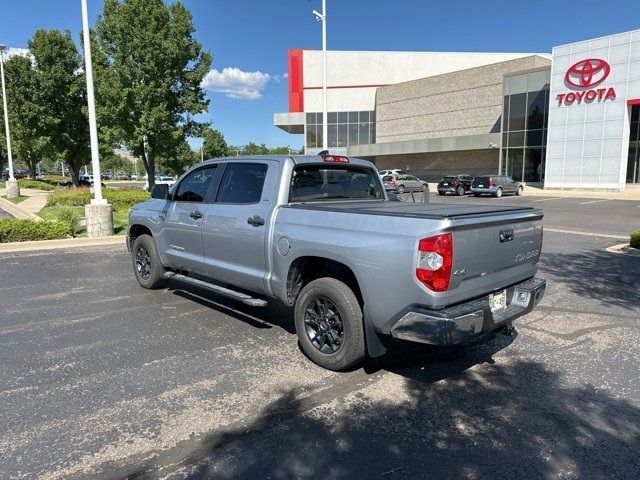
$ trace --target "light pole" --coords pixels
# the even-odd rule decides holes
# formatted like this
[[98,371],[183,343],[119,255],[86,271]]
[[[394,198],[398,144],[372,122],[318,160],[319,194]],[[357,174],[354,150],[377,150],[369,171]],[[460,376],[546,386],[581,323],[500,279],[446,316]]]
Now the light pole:
[[322,13],[313,10],[313,13],[317,21],[322,22],[322,83],[323,105],[322,141],[322,150],[327,150],[328,143],[327,138],[328,127],[327,122],[327,76],[326,53],[326,0],[322,0]]
[[85,212],[88,236],[105,236],[113,234],[113,219],[112,208],[102,196],[101,177],[100,167],[94,93],[93,73],[92,67],[90,37],[88,15],[87,0],[81,0],[85,64],[85,71],[87,87],[87,96],[91,151],[94,195],[90,205],[85,205]]
[[2,86],[2,91],[6,141],[6,145],[8,161],[9,177],[6,183],[6,196],[9,198],[21,196],[18,183],[14,176],[12,155],[7,104],[4,69],[4,53],[5,45],[0,44],[0,74]]

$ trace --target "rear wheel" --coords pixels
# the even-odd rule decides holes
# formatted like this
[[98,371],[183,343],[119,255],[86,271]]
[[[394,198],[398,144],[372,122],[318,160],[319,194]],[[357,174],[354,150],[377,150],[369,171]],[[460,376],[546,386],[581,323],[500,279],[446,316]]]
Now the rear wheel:
[[500,198],[502,196],[503,192],[502,188],[500,187],[498,187],[497,191],[496,189],[495,197]]
[[523,191],[523,187],[522,186],[518,186],[517,190],[516,191],[516,195],[518,196],[522,195]]
[[479,193],[474,193],[475,198],[476,197],[480,197],[482,195]]
[[132,260],[135,277],[142,288],[155,289],[164,287],[167,281],[161,277],[166,272],[160,261],[155,242],[151,236],[145,234],[137,237],[133,243],[132,252]]
[[464,186],[458,186],[456,190],[458,195],[458,196],[462,196],[466,193],[465,192]]
[[442,191],[437,192],[442,196],[443,195],[445,195],[445,193],[446,192]]
[[352,290],[344,283],[334,278],[326,277],[309,282],[302,290],[295,303],[295,325],[301,348],[312,361],[322,367],[331,370],[344,370],[355,366],[362,362],[365,357],[365,346],[362,309]]

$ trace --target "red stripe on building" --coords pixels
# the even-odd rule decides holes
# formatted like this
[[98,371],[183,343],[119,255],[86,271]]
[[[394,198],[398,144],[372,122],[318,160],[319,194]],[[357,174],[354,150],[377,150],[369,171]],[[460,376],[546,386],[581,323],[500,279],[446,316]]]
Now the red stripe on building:
[[631,99],[627,100],[627,105],[631,106],[640,105],[640,99]]
[[304,107],[303,73],[303,49],[290,49],[288,52],[288,72],[289,94],[289,112],[304,112]]

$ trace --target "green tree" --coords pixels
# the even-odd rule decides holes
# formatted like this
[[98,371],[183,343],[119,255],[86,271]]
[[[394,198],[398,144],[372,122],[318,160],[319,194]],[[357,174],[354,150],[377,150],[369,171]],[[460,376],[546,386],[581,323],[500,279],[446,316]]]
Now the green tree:
[[178,176],[185,172],[189,167],[199,162],[200,157],[200,153],[192,150],[186,139],[179,130],[174,132],[176,147],[168,154],[164,152],[158,155],[156,159],[159,170],[173,175]]
[[259,145],[253,142],[249,142],[249,143],[243,147],[245,148],[239,149],[242,155],[266,155],[270,153],[268,147],[263,143]]
[[223,135],[220,131],[213,129],[208,125],[203,128],[202,136],[203,138],[203,157],[206,159],[230,156],[232,151],[228,145]]
[[108,143],[125,145],[136,156],[141,157],[150,182],[153,187],[157,157],[169,158],[176,155],[183,146],[183,135],[190,136],[200,126],[191,116],[206,111],[208,104],[201,83],[211,64],[211,57],[194,37],[194,28],[191,14],[181,2],[166,4],[161,0],[105,0],[102,13],[97,23],[93,37],[94,45],[93,50],[98,100],[97,109],[104,137]]
[[74,185],[78,185],[78,176],[81,169],[89,160],[89,129],[87,116],[86,83],[82,67],[81,58],[72,39],[69,31],[49,30],[40,29],[36,31],[33,37],[28,43],[29,49],[34,59],[34,67],[38,81],[39,94],[35,97],[40,107],[43,136],[48,137],[49,145],[56,157],[63,160],[69,168]]
[[7,105],[11,130],[12,152],[15,159],[26,164],[30,170],[32,178],[36,179],[36,165],[46,157],[54,155],[51,139],[48,135],[51,126],[47,122],[48,116],[39,98],[42,92],[39,73],[35,69],[30,57],[15,56],[6,61],[5,75],[6,77]]

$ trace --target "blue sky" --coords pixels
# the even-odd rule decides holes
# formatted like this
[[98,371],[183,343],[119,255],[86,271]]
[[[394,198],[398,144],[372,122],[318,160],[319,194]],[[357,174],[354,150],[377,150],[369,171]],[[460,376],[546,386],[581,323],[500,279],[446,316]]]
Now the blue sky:
[[[344,50],[465,51],[550,52],[552,46],[640,28],[640,9],[636,0],[599,2],[589,1],[546,1],[528,2],[502,1],[362,0],[328,0],[328,48]],[[321,9],[321,0],[183,0],[194,16],[198,39],[213,55],[211,79],[217,91],[208,92],[211,103],[208,118],[223,132],[229,143],[239,145],[252,141],[272,146],[283,145],[299,148],[302,144],[302,136],[291,136],[272,125],[273,113],[288,111],[287,80],[283,76],[287,68],[287,49],[292,48],[320,49],[321,45],[321,26],[312,18],[311,9]],[[81,30],[80,0],[21,0],[3,2],[0,20],[0,41],[10,48],[26,47],[27,41],[37,28],[69,29],[77,39]],[[102,0],[88,0],[92,24],[102,7]]]

